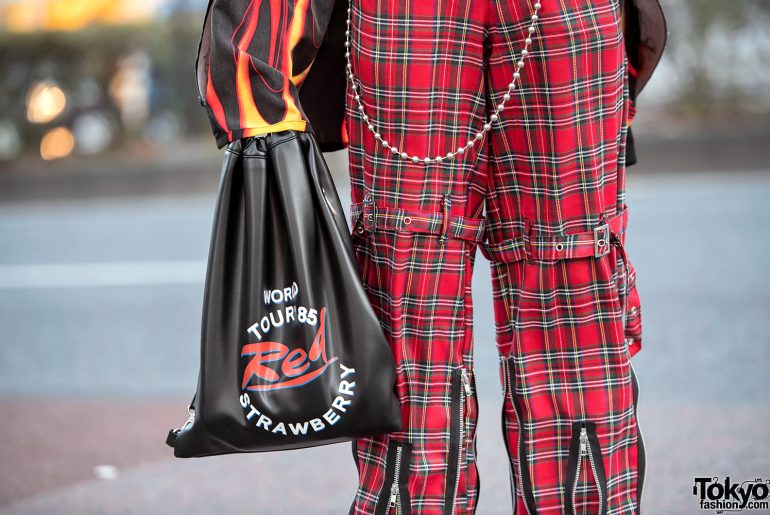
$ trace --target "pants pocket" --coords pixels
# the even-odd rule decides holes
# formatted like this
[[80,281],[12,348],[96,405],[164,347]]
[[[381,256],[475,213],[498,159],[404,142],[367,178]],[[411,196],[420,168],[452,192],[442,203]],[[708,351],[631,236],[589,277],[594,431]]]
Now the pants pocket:
[[385,476],[382,488],[379,493],[378,500],[375,510],[375,515],[389,515],[393,514],[410,515],[411,511],[411,502],[408,487],[412,450],[412,443],[391,438],[389,440],[385,466]]
[[572,429],[567,466],[567,508],[566,515],[576,515],[586,513],[605,515],[607,511],[607,484],[600,443],[596,434],[595,422],[586,420],[580,420],[572,423]]

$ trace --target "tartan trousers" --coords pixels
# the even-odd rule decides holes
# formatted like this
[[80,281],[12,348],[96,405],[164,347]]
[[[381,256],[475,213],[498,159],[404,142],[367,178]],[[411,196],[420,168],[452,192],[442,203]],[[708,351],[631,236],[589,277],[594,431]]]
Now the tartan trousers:
[[481,488],[476,460],[477,388],[474,370],[471,279],[477,248],[490,260],[499,378],[502,390],[501,427],[510,464],[510,485],[516,514],[639,514],[645,466],[644,445],[636,414],[638,386],[630,359],[641,347],[641,319],[635,272],[624,247],[628,214],[625,199],[625,150],[630,105],[621,0],[544,0],[520,81],[489,132],[458,159],[428,164],[401,159],[382,144],[367,127],[370,122],[381,138],[412,156],[441,156],[464,145],[493,113],[509,86],[530,22],[532,0],[354,0],[351,11],[350,61],[369,120],[364,119],[348,86],[346,116],[352,197],[351,218],[354,249],[366,291],[391,345],[397,365],[397,389],[404,421],[400,431],[353,440],[351,445],[359,480],[348,514],[474,514]]

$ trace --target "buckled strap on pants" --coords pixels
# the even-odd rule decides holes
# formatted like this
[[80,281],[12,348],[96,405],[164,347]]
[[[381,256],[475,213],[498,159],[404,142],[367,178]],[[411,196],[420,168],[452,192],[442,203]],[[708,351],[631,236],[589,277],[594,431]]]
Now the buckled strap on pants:
[[526,227],[522,236],[501,242],[485,242],[480,245],[482,254],[490,261],[505,262],[512,262],[520,260],[551,260],[587,257],[600,257],[610,253],[611,236],[615,237],[617,241],[621,241],[621,235],[625,229],[627,221],[627,209],[625,207],[610,217],[602,217],[604,221],[592,230],[569,234],[544,236],[530,234],[529,227]]
[[435,234],[443,237],[457,238],[479,243],[483,240],[485,233],[485,218],[473,218],[448,214],[448,212],[433,212],[414,209],[381,207],[368,200],[351,204],[351,216],[354,234],[362,234],[366,232],[372,232],[377,229],[418,233]]

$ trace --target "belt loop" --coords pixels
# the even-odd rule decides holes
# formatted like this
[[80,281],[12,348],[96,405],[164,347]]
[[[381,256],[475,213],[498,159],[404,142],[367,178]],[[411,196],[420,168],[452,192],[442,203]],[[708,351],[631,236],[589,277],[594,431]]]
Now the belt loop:
[[[611,224],[607,224],[610,225],[609,234],[609,243],[617,248],[622,262],[624,278],[623,279],[624,290],[621,294],[621,311],[623,323],[623,327],[625,327],[625,320],[626,314],[625,310],[626,298],[628,295],[628,282],[629,270],[627,254],[622,241],[621,238],[622,231],[618,233],[611,229]],[[626,212],[620,212],[614,217],[624,216]]]
[[624,245],[624,236],[626,228],[628,211],[625,205],[612,216],[609,222],[611,234],[611,240],[613,239],[617,240],[620,245]]
[[442,245],[447,241],[448,237],[449,220],[450,216],[451,199],[448,193],[442,196],[442,206],[443,214],[441,230],[439,241]]
[[629,290],[628,283],[629,271],[627,255],[623,245],[619,238],[616,234],[612,233],[610,237],[611,244],[617,247],[619,255],[621,259],[623,268],[623,291],[620,292],[620,299],[621,313],[622,327],[625,328],[626,310],[626,303]]
[[480,226],[476,236],[476,241],[477,245],[481,245],[486,238],[488,220],[485,214],[480,217]]
[[530,218],[524,217],[524,225],[522,231],[523,248],[526,259],[528,263],[532,263],[533,254],[530,246],[531,236],[531,230],[532,228]]

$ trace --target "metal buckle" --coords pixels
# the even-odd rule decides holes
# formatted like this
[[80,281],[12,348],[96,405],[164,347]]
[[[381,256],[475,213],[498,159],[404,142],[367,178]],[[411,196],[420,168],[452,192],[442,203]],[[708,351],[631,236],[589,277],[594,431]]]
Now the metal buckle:
[[594,257],[601,257],[610,253],[610,228],[608,223],[605,223],[593,229],[594,239]]
[[371,194],[367,193],[363,199],[363,206],[361,214],[362,224],[363,227],[370,232],[374,232],[376,213],[376,206],[374,205],[374,201]]

